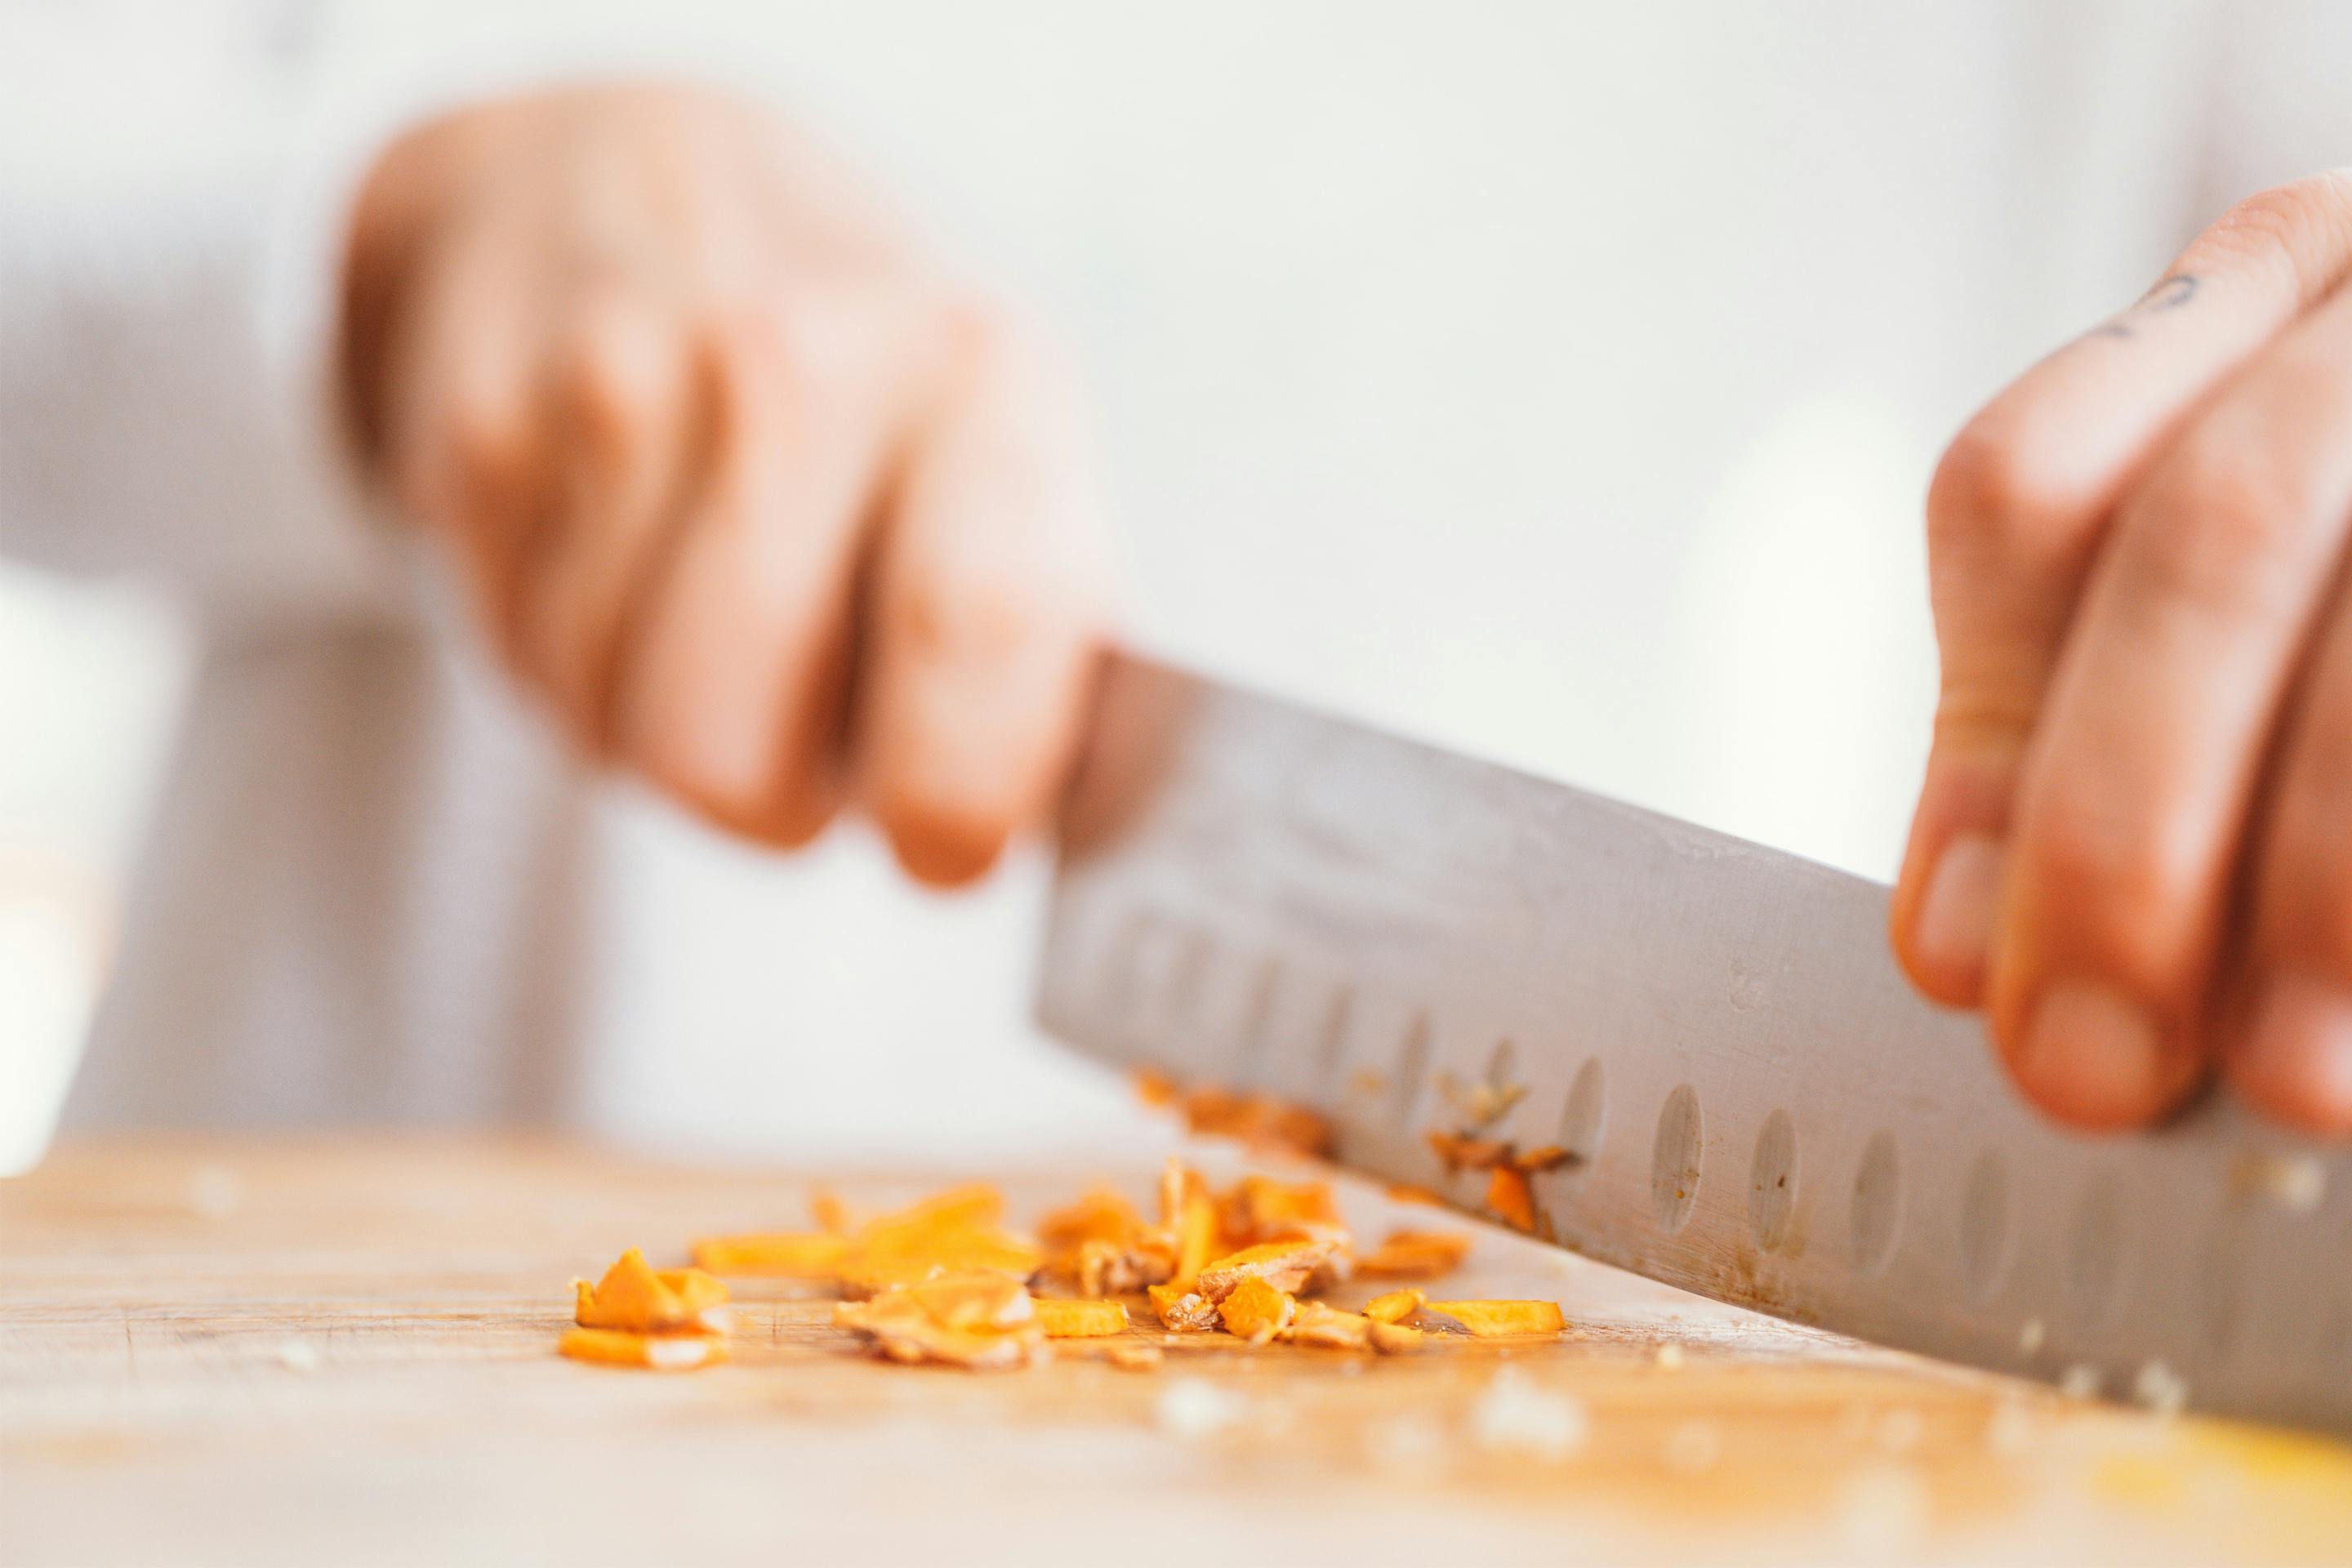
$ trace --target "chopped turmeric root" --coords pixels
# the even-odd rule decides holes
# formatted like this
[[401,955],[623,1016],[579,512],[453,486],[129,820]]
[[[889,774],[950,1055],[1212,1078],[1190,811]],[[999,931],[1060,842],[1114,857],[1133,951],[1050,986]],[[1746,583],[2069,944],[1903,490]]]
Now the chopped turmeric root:
[[1525,1173],[1514,1165],[1505,1164],[1493,1168],[1486,1195],[1486,1206],[1507,1224],[1525,1233],[1534,1234],[1538,1227],[1537,1209],[1529,1179]]
[[1038,1238],[1050,1254],[1073,1253],[1090,1241],[1118,1247],[1133,1246],[1148,1227],[1143,1216],[1123,1194],[1106,1189],[1090,1193],[1075,1203],[1046,1215],[1038,1225]]
[[854,1300],[865,1299],[894,1286],[916,1284],[937,1273],[994,1272],[1025,1283],[1044,1261],[1037,1247],[1018,1237],[998,1231],[950,1229],[928,1235],[905,1235],[881,1249],[854,1249],[836,1269],[844,1297]]
[[1393,1232],[1378,1248],[1357,1260],[1356,1273],[1363,1278],[1402,1279],[1438,1278],[1458,1267],[1470,1251],[1470,1237],[1454,1233],[1401,1231]]
[[937,1276],[906,1288],[906,1295],[940,1327],[960,1331],[1012,1329],[1032,1320],[1034,1303],[1020,1282],[999,1273],[978,1271]]
[[1328,1348],[1358,1350],[1370,1349],[1384,1353],[1397,1353],[1418,1346],[1422,1337],[1418,1330],[1402,1325],[1376,1321],[1369,1316],[1344,1311],[1317,1301],[1301,1301],[1286,1336],[1297,1343]]
[[1507,1142],[1434,1130],[1426,1134],[1426,1142],[1438,1157],[1449,1175],[1464,1170],[1485,1170],[1503,1165],[1511,1156],[1511,1147]]
[[850,1211],[830,1189],[817,1188],[809,1196],[809,1209],[812,1219],[820,1230],[836,1236],[846,1236],[854,1229]]
[[1218,1305],[1218,1313],[1225,1331],[1254,1344],[1264,1344],[1291,1324],[1297,1304],[1293,1297],[1259,1278],[1247,1278],[1235,1286]]
[[699,1331],[722,1331],[727,1327],[726,1288],[701,1269],[653,1270],[638,1248],[629,1248],[594,1286],[583,1279],[575,1280],[575,1322],[584,1328],[646,1333],[671,1333]]
[[1033,1304],[1034,1317],[1045,1336],[1052,1339],[1090,1338],[1121,1334],[1129,1324],[1126,1309],[1119,1301],[1105,1300],[1036,1299]]
[[593,1363],[665,1371],[691,1370],[718,1363],[727,1359],[726,1342],[719,1335],[703,1333],[648,1334],[609,1329],[576,1327],[565,1331],[559,1342],[559,1352],[569,1358]]
[[1287,1184],[1259,1175],[1244,1176],[1218,1204],[1218,1221],[1228,1249],[1300,1237],[1344,1235],[1345,1226],[1328,1182]]
[[1307,1108],[1267,1096],[1237,1094],[1218,1088],[1193,1088],[1181,1098],[1181,1109],[1189,1130],[1197,1135],[1230,1137],[1251,1146],[1274,1149],[1316,1158],[1328,1152],[1332,1140],[1330,1126],[1321,1115]]
[[1370,1301],[1363,1310],[1363,1314],[1375,1321],[1392,1324],[1402,1322],[1420,1309],[1425,1300],[1423,1293],[1417,1289],[1405,1289],[1382,1295]]
[[1246,1279],[1259,1279],[1278,1290],[1296,1292],[1331,1256],[1335,1244],[1329,1239],[1299,1238],[1254,1246],[1218,1259],[1201,1269],[1195,1286],[1200,1293],[1213,1300],[1220,1300]]
[[1426,1302],[1418,1314],[1423,1324],[1484,1337],[1557,1334],[1566,1327],[1564,1316],[1556,1302],[1538,1300],[1481,1300]]
[[1218,1325],[1217,1303],[1194,1290],[1174,1284],[1159,1284],[1148,1288],[1147,1294],[1163,1327],[1171,1331],[1205,1331]]
[[979,1370],[1002,1370],[1028,1364],[1042,1346],[1044,1336],[1032,1316],[1008,1326],[943,1322],[914,1289],[898,1287],[865,1300],[837,1302],[834,1313],[835,1325],[861,1333],[887,1359],[908,1363],[931,1362]]
[[849,1248],[846,1238],[835,1234],[781,1232],[702,1237],[690,1244],[697,1266],[713,1274],[800,1279],[825,1279],[834,1277]]

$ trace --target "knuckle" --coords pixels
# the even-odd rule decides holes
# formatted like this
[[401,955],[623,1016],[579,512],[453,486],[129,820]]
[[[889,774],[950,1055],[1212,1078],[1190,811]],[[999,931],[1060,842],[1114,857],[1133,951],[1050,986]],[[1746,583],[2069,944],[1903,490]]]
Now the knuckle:
[[2203,605],[2223,613],[2259,613],[2272,608],[2281,590],[2291,586],[2298,535],[2311,505],[2307,481],[2276,458],[2266,443],[2199,436],[2183,447],[2150,491],[2137,546],[2127,557],[2138,594],[2159,605]]
[[731,378],[760,377],[773,383],[821,381],[824,374],[828,335],[823,310],[786,291],[772,295],[728,297],[713,302],[704,313],[697,335],[704,353]]
[[2103,951],[2124,974],[2161,974],[2179,954],[2180,933],[2202,898],[2203,866],[2192,839],[2120,804],[2113,781],[2076,767],[2066,779],[2043,791],[2025,817],[2017,849],[2021,872],[2039,895],[2037,902],[2073,927],[2075,943]]
[[951,661],[978,667],[1010,659],[1034,641],[1043,614],[1034,586],[992,574],[967,576],[927,575],[906,584],[896,598],[897,630],[913,657],[927,662]]
[[608,312],[583,321],[561,361],[559,393],[567,412],[596,439],[625,444],[641,440],[646,431],[667,413],[668,392],[653,333],[645,326]]
[[1965,563],[2006,575],[2046,570],[2063,551],[2084,504],[2062,468],[2001,421],[1981,416],[1960,432],[1939,460],[1929,489],[1927,514],[1930,554],[1939,564]]
[[458,504],[470,510],[504,504],[529,485],[537,463],[536,448],[529,426],[519,411],[501,404],[477,401],[454,404],[449,410],[442,441],[448,484]]

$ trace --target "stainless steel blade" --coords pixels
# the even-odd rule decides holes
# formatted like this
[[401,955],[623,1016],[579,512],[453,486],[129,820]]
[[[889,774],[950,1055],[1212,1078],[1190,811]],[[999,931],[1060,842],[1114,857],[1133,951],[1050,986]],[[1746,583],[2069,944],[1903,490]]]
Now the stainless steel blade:
[[2218,1098],[2158,1134],[2074,1136],[2030,1114],[2000,1074],[1974,1022],[1916,999],[1887,956],[1883,887],[1623,805],[1124,657],[1115,661],[1067,812],[1038,1006],[1051,1031],[1115,1062],[1276,1093],[1326,1113],[1341,1162],[1477,1206],[1480,1178],[1448,1178],[1423,1135],[1441,1120],[1440,1075],[1526,1087],[1502,1131],[1526,1146],[1560,1142],[1574,1157],[1536,1185],[1559,1240],[1582,1253],[1702,1294],[1882,1343],[2014,1373],[2166,1400],[2178,1386],[2200,1408],[2352,1432],[2352,1159],[2265,1128]]

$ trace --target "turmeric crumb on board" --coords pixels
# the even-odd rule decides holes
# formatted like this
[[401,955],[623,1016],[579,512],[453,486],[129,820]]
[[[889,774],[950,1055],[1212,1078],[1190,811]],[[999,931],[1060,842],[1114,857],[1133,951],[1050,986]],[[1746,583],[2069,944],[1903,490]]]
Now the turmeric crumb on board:
[[629,1248],[594,1285],[584,1279],[575,1279],[575,1321],[580,1327],[646,1333],[662,1333],[696,1331],[723,1331],[728,1325],[726,1310],[727,1290],[715,1278],[698,1268],[655,1271],[637,1248]]
[[567,1358],[593,1363],[662,1371],[692,1370],[719,1363],[727,1358],[726,1342],[719,1335],[700,1333],[656,1335],[623,1331],[576,1327],[565,1331],[559,1342],[559,1352]]
[[1433,1279],[1454,1271],[1466,1258],[1471,1246],[1470,1237],[1460,1233],[1394,1231],[1379,1247],[1357,1259],[1355,1273],[1366,1279]]
[[1565,1318],[1557,1303],[1540,1300],[1475,1300],[1426,1302],[1416,1314],[1423,1327],[1435,1327],[1481,1337],[1556,1335],[1565,1328]]

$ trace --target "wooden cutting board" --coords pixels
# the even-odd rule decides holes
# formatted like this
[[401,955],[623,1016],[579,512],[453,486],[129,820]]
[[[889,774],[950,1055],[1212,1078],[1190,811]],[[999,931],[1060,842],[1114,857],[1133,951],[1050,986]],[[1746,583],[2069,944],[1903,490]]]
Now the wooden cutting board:
[[[795,1173],[697,1169],[552,1143],[359,1142],[84,1143],[0,1190],[0,1563],[760,1563],[1643,1562],[2352,1563],[2352,1448],[2322,1440],[2094,1405],[1759,1319],[1343,1184],[1350,1220],[1370,1234],[1393,1223],[1465,1225],[1479,1242],[1447,1293],[1557,1298],[1578,1329],[1556,1344],[1445,1343],[1388,1360],[1185,1336],[1154,1373],[1073,1360],[997,1375],[877,1363],[832,1330],[814,1289],[746,1287],[729,1366],[669,1375],[587,1368],[553,1354],[573,1275],[595,1273],[626,1245],[676,1261],[693,1233],[802,1225],[811,1175],[869,1210],[974,1175],[1001,1182],[1019,1216],[1033,1216],[1100,1179],[1148,1194],[1161,1151],[1040,1160],[1024,1169]],[[1222,1174],[1243,1163],[1215,1147],[1187,1151]]]

